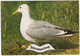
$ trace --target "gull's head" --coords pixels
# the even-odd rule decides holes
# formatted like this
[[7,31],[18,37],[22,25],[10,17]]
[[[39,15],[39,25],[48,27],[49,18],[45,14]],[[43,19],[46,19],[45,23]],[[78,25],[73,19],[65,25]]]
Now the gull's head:
[[23,13],[24,12],[29,10],[29,8],[27,4],[24,4],[20,5],[16,11],[11,14],[13,15],[19,12]]

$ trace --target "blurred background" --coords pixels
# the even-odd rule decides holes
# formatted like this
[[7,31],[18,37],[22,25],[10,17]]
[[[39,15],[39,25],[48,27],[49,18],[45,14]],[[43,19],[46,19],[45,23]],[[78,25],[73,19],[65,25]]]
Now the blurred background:
[[29,1],[30,2],[26,1],[18,1],[20,2],[16,1],[11,1],[5,2],[6,1],[2,2],[1,3],[1,35],[2,39],[1,43],[2,47],[1,46],[2,50],[2,54],[5,55],[50,55],[48,54],[52,55],[59,54],[65,55],[63,54],[79,54],[79,34],[77,33],[70,37],[60,38],[54,38],[51,42],[50,40],[50,44],[57,50],[53,50],[47,51],[43,53],[37,53],[33,51],[28,51],[24,50],[33,42],[30,42],[24,39],[21,34],[20,31],[20,27],[21,13],[18,13],[12,16],[12,11],[13,13],[16,9],[17,11],[18,6],[22,4],[27,4],[29,5],[31,17],[36,20],[41,20],[46,21],[54,25],[59,26],[63,28],[65,28],[71,30],[79,30],[79,2],[77,1],[53,1],[49,2],[51,1],[43,2],[45,1],[41,2]]

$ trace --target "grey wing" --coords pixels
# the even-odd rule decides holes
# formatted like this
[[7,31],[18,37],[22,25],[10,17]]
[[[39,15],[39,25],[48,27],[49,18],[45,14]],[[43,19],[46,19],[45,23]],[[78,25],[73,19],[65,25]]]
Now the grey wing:
[[[30,36],[34,38],[45,38],[54,36],[60,34],[65,33],[63,32],[64,31],[54,28],[58,26],[55,26],[51,24],[47,23],[49,22],[40,21],[36,21],[36,22],[30,25],[28,31],[27,29],[27,34]],[[58,27],[58,28],[59,28],[60,27]]]
[[36,21],[30,25],[29,28],[39,28],[48,27],[52,27],[52,28],[56,27],[61,28],[57,26],[56,26],[44,21]]

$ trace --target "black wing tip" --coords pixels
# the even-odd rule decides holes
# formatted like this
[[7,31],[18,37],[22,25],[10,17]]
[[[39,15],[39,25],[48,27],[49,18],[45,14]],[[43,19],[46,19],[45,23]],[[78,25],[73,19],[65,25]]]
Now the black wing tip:
[[77,33],[79,33],[78,29],[77,31],[69,30],[62,28],[55,27],[55,29],[63,30],[64,32],[68,32],[63,35],[65,35]]

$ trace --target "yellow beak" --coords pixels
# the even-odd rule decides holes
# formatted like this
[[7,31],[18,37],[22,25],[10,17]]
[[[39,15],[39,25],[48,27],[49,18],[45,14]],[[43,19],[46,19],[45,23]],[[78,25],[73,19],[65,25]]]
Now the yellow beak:
[[19,12],[17,11],[15,11],[11,14],[13,15]]

